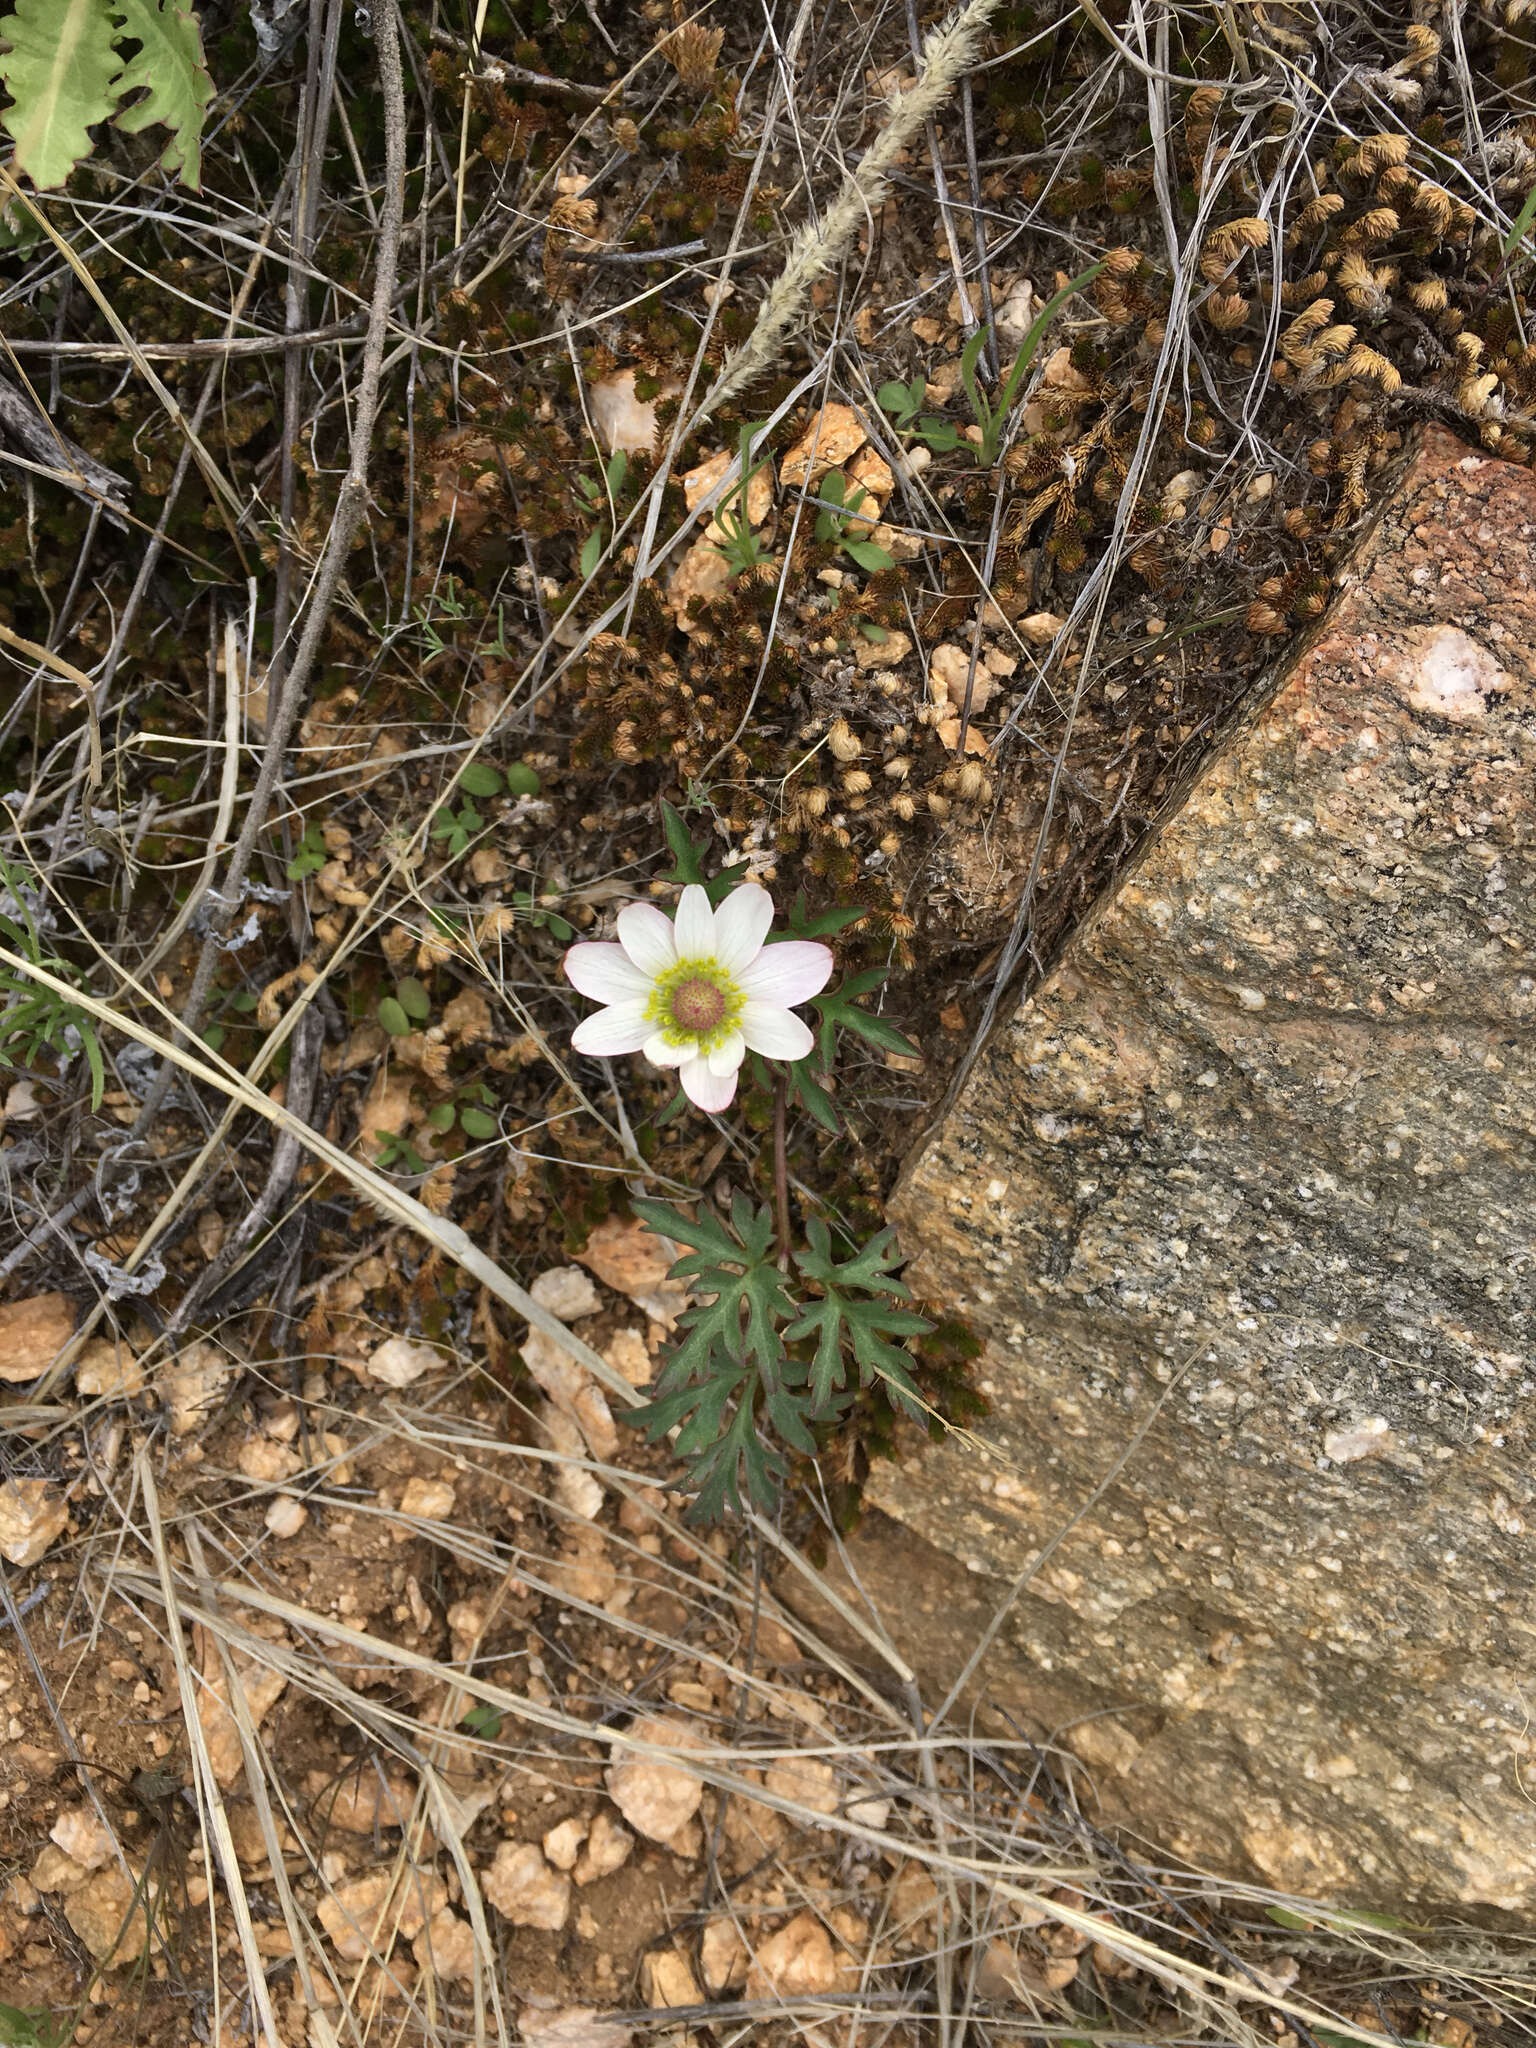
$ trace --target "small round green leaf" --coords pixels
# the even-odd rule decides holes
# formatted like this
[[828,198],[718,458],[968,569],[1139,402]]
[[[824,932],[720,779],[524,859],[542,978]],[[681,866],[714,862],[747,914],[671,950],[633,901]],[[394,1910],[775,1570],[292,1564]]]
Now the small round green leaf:
[[498,1135],[499,1126],[496,1118],[481,1109],[466,1106],[461,1108],[459,1114],[462,1127],[467,1136],[477,1140],[487,1140]]
[[478,760],[467,764],[458,779],[458,786],[470,796],[486,798],[501,795],[503,780],[500,771],[490,763]]
[[399,1001],[392,997],[384,997],[378,1005],[378,1022],[392,1036],[407,1036],[412,1028],[409,1017]]
[[455,1106],[450,1102],[444,1102],[434,1106],[426,1112],[426,1122],[436,1130],[446,1132],[452,1128],[455,1118]]
[[508,791],[514,796],[532,796],[538,794],[541,788],[541,779],[536,771],[523,762],[513,763],[506,771],[505,778]]
[[396,995],[407,1016],[418,1021],[425,1019],[431,1012],[431,998],[425,986],[417,977],[406,977],[396,983]]

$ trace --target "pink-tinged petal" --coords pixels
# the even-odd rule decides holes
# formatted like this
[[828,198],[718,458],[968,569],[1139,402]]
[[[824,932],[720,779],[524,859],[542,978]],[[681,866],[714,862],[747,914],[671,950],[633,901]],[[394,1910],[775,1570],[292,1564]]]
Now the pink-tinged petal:
[[625,1003],[641,998],[649,992],[650,981],[618,944],[589,942],[572,945],[564,956],[564,969],[568,978],[579,991],[591,999],[607,1003]]
[[720,966],[728,973],[735,974],[748,967],[761,951],[773,918],[773,904],[767,890],[750,883],[735,888],[715,912],[715,953]]
[[645,1013],[646,1005],[639,1001],[628,1001],[600,1010],[582,1021],[573,1032],[571,1043],[576,1052],[599,1057],[611,1057],[640,1050],[651,1032],[652,1026]]
[[646,903],[632,903],[619,912],[616,923],[619,942],[626,955],[642,973],[654,980],[676,963],[677,955],[672,921],[657,906]]
[[711,1073],[717,1076],[735,1073],[742,1063],[746,1050],[745,1039],[740,1031],[732,1031],[715,1047],[706,1056]]
[[766,1057],[795,1061],[805,1057],[814,1045],[814,1034],[802,1019],[781,1006],[761,1000],[749,1000],[744,1004],[740,1019],[740,1030],[747,1046]]
[[824,988],[834,968],[832,950],[814,941],[790,941],[765,946],[751,965],[736,974],[736,981],[747,996],[785,1007],[806,1001]]
[[710,906],[706,890],[701,885],[688,885],[683,889],[674,924],[674,937],[678,959],[711,959],[715,953],[715,914]]
[[700,1058],[690,1062],[681,1069],[679,1078],[685,1094],[698,1107],[711,1113],[717,1113],[729,1107],[735,1095],[738,1069],[724,1076],[712,1074],[707,1060]]
[[699,1056],[698,1040],[690,1038],[679,1045],[671,1044],[666,1037],[659,1033],[654,1033],[646,1039],[642,1049],[647,1059],[654,1065],[664,1068],[679,1067]]

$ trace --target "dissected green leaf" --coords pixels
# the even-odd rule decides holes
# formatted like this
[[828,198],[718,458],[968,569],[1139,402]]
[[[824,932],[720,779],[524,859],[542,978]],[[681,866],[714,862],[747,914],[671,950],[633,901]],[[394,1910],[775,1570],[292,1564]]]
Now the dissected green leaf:
[[882,1019],[858,1007],[853,999],[880,986],[886,977],[887,969],[875,968],[847,978],[837,988],[812,999],[822,1021],[823,1065],[830,1065],[833,1034],[837,1028],[847,1029],[880,1049],[906,1057],[920,1057],[919,1049],[901,1033]]
[[[114,116],[124,133],[137,133],[159,122],[171,132],[160,163],[193,189],[200,187],[200,138],[213,87],[203,59],[200,28],[186,0],[16,0],[14,11],[0,25],[8,46],[0,62],[0,79],[14,103],[0,118],[16,142],[15,163],[40,190],[60,186],[91,149],[90,128]],[[139,46],[125,59],[120,44]],[[124,108],[125,96],[144,94]]]
[[886,1229],[842,1264],[834,1260],[828,1227],[821,1219],[812,1219],[808,1226],[809,1247],[794,1260],[802,1276],[822,1289],[822,1295],[784,1332],[788,1342],[814,1336],[819,1340],[809,1382],[816,1410],[826,1410],[846,1384],[847,1359],[850,1352],[864,1386],[881,1379],[897,1402],[915,1415],[922,1415],[907,1353],[885,1340],[891,1337],[921,1335],[933,1327],[926,1318],[889,1304],[910,1298],[909,1291],[891,1269],[901,1261],[892,1230]]
[[115,86],[120,97],[143,87],[147,97],[119,114],[117,125],[125,133],[137,133],[158,122],[171,132],[161,156],[160,166],[194,190],[200,189],[200,144],[206,109],[214,91],[205,65],[199,24],[185,0],[112,0],[112,9],[121,18],[121,36],[138,40],[140,48],[127,64]]
[[122,64],[113,42],[118,31],[109,0],[18,0],[13,13],[0,24],[9,46],[0,62],[0,81],[15,103],[0,116],[0,122],[15,141],[15,165],[40,189],[62,186],[77,162],[91,153],[90,126],[108,120],[118,104]]

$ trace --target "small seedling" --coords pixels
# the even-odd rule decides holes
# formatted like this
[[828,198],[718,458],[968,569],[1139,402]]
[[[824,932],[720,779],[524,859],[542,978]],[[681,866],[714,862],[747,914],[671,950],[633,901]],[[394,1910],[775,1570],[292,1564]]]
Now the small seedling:
[[734,490],[722,503],[715,516],[722,538],[714,544],[727,563],[732,577],[750,572],[769,557],[771,550],[761,542],[753,530],[749,514],[749,492],[752,479],[767,461],[766,456],[754,465],[750,459],[753,440],[764,431],[766,423],[741,425],[739,436],[740,479]]
[[494,1741],[500,1736],[502,1725],[502,1716],[497,1710],[483,1702],[472,1707],[461,1717],[460,1726],[482,1739]]
[[503,770],[489,762],[477,760],[468,764],[460,773],[456,787],[467,796],[488,799],[507,794],[516,797],[538,794],[542,781],[536,771],[520,761]]
[[[627,479],[630,458],[624,450],[616,449],[609,458],[601,483],[586,474],[576,476],[576,487],[588,513],[599,518],[603,511],[613,512],[615,500]],[[608,543],[608,528],[600,521],[584,540],[579,555],[579,567],[583,580],[589,579],[595,572]]]
[[37,876],[0,858],[0,942],[19,958],[19,965],[0,964],[0,1068],[28,1069],[43,1052],[51,1052],[63,1069],[78,1051],[83,1051],[91,1077],[91,1107],[98,1110],[104,1090],[104,1064],[94,1022],[86,1011],[26,974],[25,965],[40,968],[58,978],[75,983],[80,979],[71,964],[44,951],[40,927],[27,899],[38,890]]
[[982,390],[976,374],[977,363],[991,331],[980,326],[963,348],[960,359],[961,380],[980,434],[978,440],[966,442],[953,425],[932,415],[918,416],[924,391],[923,380],[916,376],[908,386],[894,381],[882,385],[876,397],[902,432],[913,433],[938,453],[966,445],[972,448],[978,466],[989,469],[997,462],[1012,411],[1043,334],[1058,307],[1093,281],[1105,267],[1099,260],[1073,278],[1045,303],[1027,333],[994,405]]
[[530,890],[518,890],[513,893],[512,902],[514,911],[524,916],[535,929],[547,930],[555,938],[564,944],[575,937],[575,928],[568,920],[546,905],[543,899],[537,897]]
[[75,2022],[73,2018],[57,2019],[45,2008],[23,2008],[0,2002],[0,2048],[61,2048],[73,2037]]
[[871,572],[894,567],[894,558],[887,550],[870,540],[852,535],[853,517],[867,497],[864,486],[852,483],[850,497],[848,481],[840,470],[833,470],[824,478],[819,490],[822,507],[817,516],[815,534],[818,540],[834,542],[859,567]]
[[405,977],[396,983],[394,995],[381,998],[377,1013],[379,1023],[391,1036],[404,1037],[431,1014],[431,998],[425,986],[417,977]]
[[951,452],[960,445],[960,435],[954,424],[934,414],[924,414],[921,409],[926,395],[926,380],[919,375],[906,384],[893,380],[882,385],[877,394],[879,404],[891,416],[898,431],[923,441],[935,454]]
[[485,827],[485,821],[466,795],[456,812],[445,805],[434,816],[430,834],[432,840],[445,843],[449,860],[457,860],[467,851],[473,839]]
[[378,1165],[387,1172],[399,1168],[412,1176],[421,1176],[428,1172],[428,1165],[408,1139],[398,1133],[376,1130],[373,1135],[379,1146]]
[[445,1134],[452,1130],[456,1122],[466,1137],[478,1142],[490,1140],[499,1134],[500,1124],[493,1112],[495,1097],[484,1083],[470,1083],[459,1089],[453,1099],[434,1105],[426,1114],[426,1122],[436,1131]]
[[327,864],[330,856],[324,840],[322,828],[315,820],[308,820],[305,826],[303,834],[293,858],[286,865],[285,873],[289,880],[300,880],[317,873]]
[[455,624],[463,622],[470,616],[469,607],[459,595],[455,579],[449,575],[440,590],[435,591],[429,602],[415,607],[415,616],[419,623],[421,640],[429,663],[448,651],[449,643],[437,630],[434,620],[439,618]]

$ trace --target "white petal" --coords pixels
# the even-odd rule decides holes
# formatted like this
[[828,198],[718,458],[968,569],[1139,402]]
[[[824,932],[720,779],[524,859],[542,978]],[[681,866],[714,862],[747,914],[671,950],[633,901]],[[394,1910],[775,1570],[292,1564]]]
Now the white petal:
[[680,1080],[685,1093],[696,1106],[712,1113],[723,1111],[733,1100],[737,1083],[737,1069],[723,1076],[713,1074],[707,1061],[701,1058],[692,1061],[681,1069]]
[[735,888],[715,912],[715,954],[720,965],[726,972],[734,974],[746,968],[760,952],[773,919],[773,902],[767,891],[754,883]]
[[656,906],[648,903],[631,903],[619,912],[616,922],[618,938],[623,950],[638,969],[653,980],[675,964],[677,957],[672,921]]
[[607,943],[580,943],[569,947],[564,958],[564,970],[569,980],[584,995],[602,1002],[629,1002],[649,993],[650,980],[619,945]]
[[645,1013],[646,1005],[639,1001],[626,1001],[598,1011],[581,1022],[572,1034],[572,1046],[577,1052],[600,1057],[609,1057],[640,1050],[653,1029]]
[[732,1031],[715,1047],[706,1056],[711,1073],[718,1076],[735,1073],[742,1063],[746,1050],[745,1040],[741,1031]]
[[789,940],[765,947],[750,966],[735,975],[744,994],[786,1007],[802,1002],[819,993],[830,977],[834,962],[830,949],[816,942]]
[[655,1033],[646,1039],[642,1049],[647,1059],[654,1065],[665,1068],[678,1067],[698,1057],[699,1050],[697,1040],[691,1038],[678,1045],[671,1044],[663,1034]]
[[715,915],[710,906],[707,893],[701,885],[689,885],[683,889],[674,925],[674,937],[678,958],[685,959],[711,959],[715,953]]
[[813,1047],[815,1036],[803,1020],[781,1006],[760,1000],[750,1000],[744,1005],[740,1020],[741,1034],[751,1049],[768,1057],[794,1061],[805,1057]]

